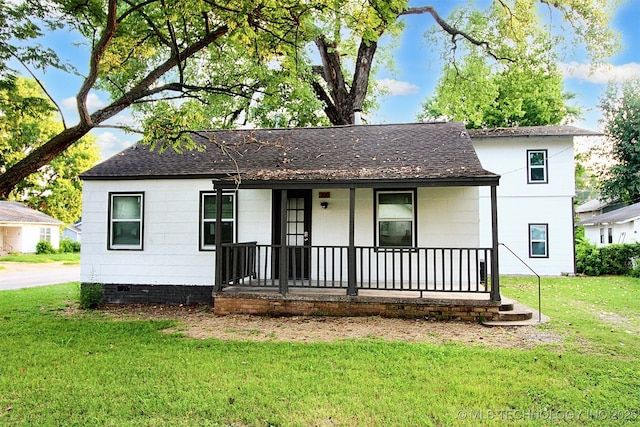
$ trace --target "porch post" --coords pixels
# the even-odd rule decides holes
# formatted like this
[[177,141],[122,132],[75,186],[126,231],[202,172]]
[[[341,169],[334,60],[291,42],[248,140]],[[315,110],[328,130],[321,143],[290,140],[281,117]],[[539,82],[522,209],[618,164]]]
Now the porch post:
[[221,187],[216,190],[216,211],[215,234],[215,245],[216,249],[215,256],[215,291],[218,292],[222,291],[222,286],[223,282],[222,277],[223,266],[222,229],[222,200],[223,196]]
[[279,291],[282,295],[286,295],[288,291],[288,263],[289,259],[288,255],[287,234],[287,202],[288,200],[287,189],[281,190],[280,225],[280,246],[279,269]]
[[491,301],[501,302],[499,279],[499,270],[498,253],[499,247],[497,209],[497,185],[491,185],[491,207],[492,229],[492,245],[491,268],[491,288],[490,297]]
[[349,235],[348,258],[348,280],[347,295],[351,296],[355,296],[358,294],[356,272],[356,259],[355,240],[354,236],[355,232],[355,188],[351,186],[350,191],[349,220]]

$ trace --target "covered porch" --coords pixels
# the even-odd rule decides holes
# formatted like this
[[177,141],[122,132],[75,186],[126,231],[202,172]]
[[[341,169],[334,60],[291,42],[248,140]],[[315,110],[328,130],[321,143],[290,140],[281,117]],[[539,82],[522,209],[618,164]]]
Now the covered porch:
[[[456,180],[441,182],[411,182],[415,186],[490,186],[493,243],[492,247],[424,247],[420,246],[388,247],[356,245],[356,189],[368,185],[381,186],[380,181],[349,186],[348,224],[335,224],[335,228],[343,227],[348,239],[349,245],[313,245],[305,232],[299,232],[299,240],[292,236],[291,221],[297,214],[291,207],[290,193],[298,194],[300,184],[280,183],[272,189],[280,206],[273,210],[280,215],[273,220],[280,223],[276,228],[279,235],[274,237],[272,244],[260,244],[255,241],[222,244],[222,207],[220,202],[229,184],[213,181],[216,192],[216,231],[214,311],[219,314],[308,315],[375,315],[391,317],[422,317],[447,320],[490,321],[497,318],[501,302],[498,267],[497,213],[496,194],[497,180]],[[273,187],[275,183],[244,182],[238,189]],[[322,188],[328,188],[325,181]]]

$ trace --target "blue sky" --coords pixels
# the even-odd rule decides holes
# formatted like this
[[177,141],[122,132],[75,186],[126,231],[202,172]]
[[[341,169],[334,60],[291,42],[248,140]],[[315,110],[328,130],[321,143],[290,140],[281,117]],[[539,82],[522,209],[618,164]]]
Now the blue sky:
[[[442,67],[438,52],[430,48],[425,41],[424,33],[435,23],[429,14],[405,16],[406,26],[394,54],[396,69],[395,75],[382,69],[374,78],[383,82],[391,93],[380,100],[380,109],[367,118],[368,123],[395,123],[414,122],[423,102],[433,94]],[[595,71],[585,62],[585,57],[579,53],[574,58],[567,58],[563,68],[565,76],[565,89],[576,94],[575,104],[582,108],[583,118],[573,124],[589,130],[602,130],[601,117],[597,104],[609,80],[620,81],[634,76],[640,78],[640,0],[630,0],[621,5],[614,16],[613,27],[622,34],[622,50],[618,55],[607,60],[609,66]],[[56,71],[50,71],[41,77],[53,97],[62,107],[68,124],[73,124],[77,119],[74,97],[80,86],[80,80]],[[73,63],[81,74],[86,74],[89,54],[87,46],[77,46],[82,40],[76,33],[58,32],[47,36],[46,44],[55,47],[63,57]],[[99,129],[92,131],[98,140],[103,158],[109,157],[139,139],[139,135],[129,135],[114,129]],[[466,0],[449,0],[420,1],[414,0],[409,3],[415,6],[430,4],[437,8],[442,17],[446,17],[453,7],[467,4]],[[106,95],[102,93],[90,93],[90,110],[106,105]],[[131,124],[131,118],[125,112],[117,117],[119,122]]]
[[[611,24],[622,36],[622,50],[616,57],[606,59],[609,65],[593,71],[583,55],[568,59],[563,66],[565,89],[577,95],[573,103],[582,107],[583,118],[572,124],[590,130],[602,130],[601,115],[597,107],[599,99],[610,80],[620,81],[633,76],[640,77],[640,0],[632,0],[620,5]],[[414,121],[424,101],[433,94],[442,66],[437,52],[432,52],[425,42],[424,32],[435,23],[429,15],[414,15],[406,17],[406,28],[395,56],[398,72],[394,77],[383,72],[377,77],[392,79],[388,84],[392,91],[396,90],[399,95],[389,96],[383,101],[381,109],[369,121],[389,123]],[[434,4],[442,16],[446,16],[452,8],[465,3],[464,1],[441,1],[429,2],[411,1],[411,5]]]

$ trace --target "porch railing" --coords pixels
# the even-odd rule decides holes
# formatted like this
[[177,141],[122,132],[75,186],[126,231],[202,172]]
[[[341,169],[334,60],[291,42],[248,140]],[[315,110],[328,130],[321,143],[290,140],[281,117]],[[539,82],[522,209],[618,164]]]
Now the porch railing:
[[[491,290],[486,280],[490,273],[492,248],[380,248],[355,246],[355,289],[432,292],[466,292],[487,293]],[[318,246],[284,247],[277,245],[259,245],[254,242],[223,245],[222,286],[277,287],[281,288],[284,267],[287,287],[318,288],[348,288],[349,264],[349,246]],[[287,258],[281,259],[284,250]]]

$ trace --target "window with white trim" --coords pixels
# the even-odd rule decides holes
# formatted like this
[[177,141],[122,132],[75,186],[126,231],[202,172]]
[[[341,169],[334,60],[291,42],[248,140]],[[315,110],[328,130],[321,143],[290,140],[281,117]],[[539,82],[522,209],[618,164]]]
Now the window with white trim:
[[529,253],[531,258],[543,258],[548,257],[548,224],[529,224]]
[[[201,193],[201,205],[200,248],[202,250],[215,250],[216,207],[216,201],[217,197],[216,193]],[[236,233],[235,216],[235,193],[225,193],[222,197],[222,243],[234,243]]]
[[415,191],[409,190],[407,191],[377,191],[375,194],[376,204],[375,208],[376,238],[376,245],[379,247],[415,247]]
[[528,174],[527,179],[528,183],[548,183],[547,156],[547,150],[527,150],[527,160],[528,158],[527,169]]
[[144,193],[109,193],[109,227],[108,248],[112,250],[142,250],[143,246],[143,225],[144,203]]
[[39,241],[44,241],[51,242],[51,228],[47,227],[41,227],[40,230],[40,237]]

